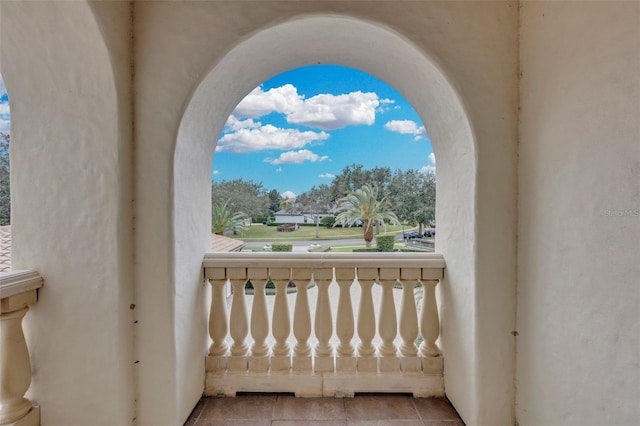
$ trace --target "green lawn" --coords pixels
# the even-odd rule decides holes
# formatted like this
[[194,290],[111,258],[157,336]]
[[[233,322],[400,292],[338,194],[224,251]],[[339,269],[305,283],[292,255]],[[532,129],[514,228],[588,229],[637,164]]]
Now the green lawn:
[[[260,224],[254,224],[246,228],[241,235],[234,236],[234,238],[240,239],[247,242],[253,242],[266,241],[273,242],[284,241],[311,240],[315,239],[316,228],[313,226],[301,226],[297,231],[289,232],[278,232],[276,226],[268,226]],[[319,230],[320,240],[329,240],[349,238],[363,238],[362,228],[328,228],[320,226]],[[386,226],[386,233],[381,227],[381,235],[394,234],[398,234],[402,232],[401,227],[395,226]],[[414,228],[405,227],[405,231]]]

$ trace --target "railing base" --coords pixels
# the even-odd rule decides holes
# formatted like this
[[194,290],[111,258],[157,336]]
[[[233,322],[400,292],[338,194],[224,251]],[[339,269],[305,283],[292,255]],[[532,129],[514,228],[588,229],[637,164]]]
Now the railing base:
[[407,373],[403,374],[393,373],[335,373],[301,374],[293,372],[283,373],[240,373],[228,372],[208,372],[206,379],[205,396],[222,396],[233,397],[239,392],[264,392],[275,393],[282,392],[293,393],[298,397],[353,397],[355,393],[411,393],[415,397],[439,397],[444,396],[444,381],[441,373],[426,374],[422,373]]
[[40,426],[40,406],[32,406],[31,410],[23,417],[16,421],[6,424],[2,424],[2,426]]

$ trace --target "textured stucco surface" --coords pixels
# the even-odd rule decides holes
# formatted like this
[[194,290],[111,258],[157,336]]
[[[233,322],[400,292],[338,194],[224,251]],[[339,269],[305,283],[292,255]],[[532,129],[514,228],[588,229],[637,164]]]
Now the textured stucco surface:
[[515,325],[518,54],[518,6],[510,2],[398,2],[394,1],[234,2],[123,2],[2,2],[2,70],[12,101],[12,158],[14,266],[38,269],[47,283],[26,322],[35,375],[30,395],[42,405],[43,422],[50,425],[135,423],[143,425],[181,424],[203,391],[204,379],[203,357],[206,351],[207,289],[201,281],[201,259],[209,244],[210,166],[215,141],[230,111],[243,96],[269,76],[293,67],[320,62],[349,65],[376,75],[395,87],[413,104],[427,126],[438,157],[438,249],[448,261],[447,276],[440,290],[447,394],[468,424],[513,424],[514,388],[514,338],[510,335]]
[[634,425],[640,423],[640,291],[638,287],[640,274],[640,9],[639,2],[544,3],[527,1],[522,8],[521,54],[523,76],[521,86],[521,140],[519,156],[519,210],[517,396],[517,416],[520,425]]
[[[250,11],[240,4],[144,4],[136,6],[136,46],[145,46],[137,58],[138,92],[140,96],[138,130],[153,127],[152,133],[140,130],[139,146],[160,153],[160,140],[174,140],[170,121],[163,123],[162,138],[155,117],[172,117],[177,104],[189,104],[180,127],[172,172],[174,199],[158,181],[150,182],[151,168],[158,174],[157,162],[144,163],[138,184],[148,196],[173,206],[174,217],[157,220],[173,222],[175,286],[181,297],[174,299],[176,341],[197,342],[198,326],[188,319],[193,316],[192,300],[199,300],[199,259],[206,241],[199,241],[207,225],[208,162],[217,136],[229,112],[241,98],[264,79],[292,67],[319,62],[349,65],[377,75],[402,92],[424,118],[435,146],[439,168],[438,195],[438,220],[441,238],[436,248],[448,258],[448,278],[443,286],[443,348],[445,353],[447,393],[463,416],[469,423],[506,424],[512,422],[514,345],[511,333],[515,325],[515,174],[517,87],[517,7],[505,2],[476,6],[468,4],[406,3],[406,13],[398,13],[397,3],[330,2],[298,3],[255,3]],[[198,360],[197,346],[176,345],[177,381],[186,380],[188,360]],[[179,93],[178,81],[198,81],[198,75],[203,79],[190,99]],[[151,221],[138,227],[141,239],[162,239]],[[141,277],[140,288],[152,288],[161,277]],[[159,68],[170,58],[179,58],[180,66]],[[155,69],[154,79],[142,78],[143,69]],[[149,251],[142,256],[152,261],[158,257]],[[164,96],[173,100],[173,105],[163,101]],[[157,87],[167,88],[159,95]]]
[[33,367],[33,378],[29,394],[42,408],[42,423],[50,425],[102,425],[129,424],[134,416],[134,392],[131,311],[132,291],[131,222],[131,164],[128,55],[128,4],[113,2],[108,11],[110,29],[103,32],[96,23],[93,10],[84,2],[6,2],[2,1],[1,42],[2,72],[11,101],[12,267],[35,269],[46,279],[38,301],[23,321]]

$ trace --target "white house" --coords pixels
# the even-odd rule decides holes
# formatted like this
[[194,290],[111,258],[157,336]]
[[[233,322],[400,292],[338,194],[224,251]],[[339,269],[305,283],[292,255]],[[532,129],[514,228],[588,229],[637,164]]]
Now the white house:
[[326,216],[334,217],[334,215],[330,213],[301,212],[299,213],[290,213],[285,210],[281,210],[275,213],[274,212],[275,223],[284,224],[288,223],[305,224],[315,224],[316,217],[319,217],[320,222]]

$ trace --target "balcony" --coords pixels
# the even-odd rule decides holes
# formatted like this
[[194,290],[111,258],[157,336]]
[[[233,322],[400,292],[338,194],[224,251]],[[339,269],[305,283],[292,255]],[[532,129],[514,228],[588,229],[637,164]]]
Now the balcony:
[[38,290],[43,284],[43,280],[38,273],[31,271],[13,271],[0,274],[0,425],[31,426],[36,426],[40,424],[40,408],[24,397],[31,383],[31,369],[29,355],[27,346],[22,328],[22,321],[30,306],[38,301]]
[[[239,392],[287,392],[306,397],[352,396],[357,393],[410,393],[417,397],[444,396],[443,359],[436,343],[440,329],[435,289],[443,277],[445,264],[442,255],[394,253],[355,254],[226,253],[206,255],[203,262],[205,278],[212,288],[209,333],[212,341],[206,361],[206,377],[205,396],[234,396]],[[254,286],[254,296],[247,296],[244,290],[248,280]],[[274,295],[267,295],[266,287],[269,280],[275,288]],[[287,295],[287,289],[294,286],[296,291]]]

